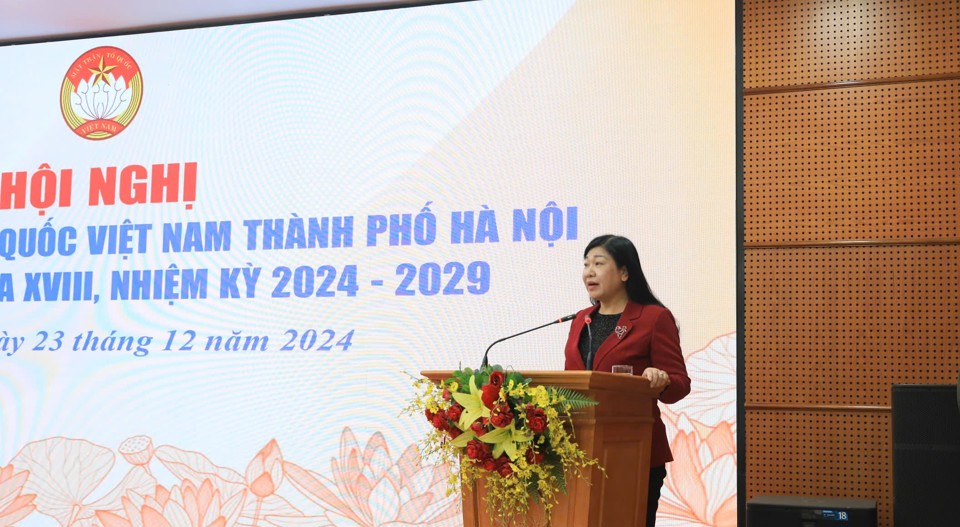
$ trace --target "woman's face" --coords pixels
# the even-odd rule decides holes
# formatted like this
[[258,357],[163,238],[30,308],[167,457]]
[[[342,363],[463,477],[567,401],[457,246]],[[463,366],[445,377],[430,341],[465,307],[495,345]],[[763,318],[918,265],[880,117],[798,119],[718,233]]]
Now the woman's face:
[[626,281],[628,276],[625,268],[618,268],[616,262],[601,245],[590,250],[585,257],[582,278],[590,298],[601,303],[608,302],[626,295]]

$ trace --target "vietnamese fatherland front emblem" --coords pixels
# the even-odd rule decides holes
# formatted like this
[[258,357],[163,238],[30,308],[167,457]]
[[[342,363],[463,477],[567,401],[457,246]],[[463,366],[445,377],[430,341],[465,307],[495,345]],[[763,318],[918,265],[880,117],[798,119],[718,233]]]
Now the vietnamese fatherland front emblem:
[[137,63],[127,52],[115,47],[104,46],[89,50],[74,61],[68,70],[62,85],[60,104],[63,116],[68,126],[79,136],[91,140],[102,140],[110,138],[125,130],[137,113],[143,96],[143,83],[141,71]]

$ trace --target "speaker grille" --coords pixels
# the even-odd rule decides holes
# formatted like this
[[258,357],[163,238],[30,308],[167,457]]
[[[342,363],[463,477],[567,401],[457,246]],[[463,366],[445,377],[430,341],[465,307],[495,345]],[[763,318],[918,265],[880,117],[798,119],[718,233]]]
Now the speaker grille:
[[892,408],[894,491],[894,524],[898,527],[925,527],[935,525],[955,525],[957,520],[957,500],[960,495],[960,410],[957,405],[957,387],[953,385],[894,385],[892,393]]

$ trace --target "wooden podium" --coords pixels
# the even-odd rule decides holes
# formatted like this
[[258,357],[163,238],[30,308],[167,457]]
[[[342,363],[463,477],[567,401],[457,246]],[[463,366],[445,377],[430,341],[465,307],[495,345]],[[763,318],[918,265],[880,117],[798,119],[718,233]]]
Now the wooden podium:
[[[590,468],[589,481],[573,477],[567,477],[567,492],[554,507],[550,527],[625,527],[645,525],[653,417],[652,413],[658,391],[650,389],[647,380],[637,376],[587,371],[531,371],[521,373],[535,384],[569,388],[585,393],[600,404],[573,413],[573,424],[578,444],[592,458],[597,458],[606,471],[606,477],[598,470]],[[463,493],[463,515],[465,527],[499,527],[487,516],[482,488],[465,489]],[[451,371],[424,371],[420,374],[438,383],[450,377]],[[531,507],[531,526],[542,515]]]

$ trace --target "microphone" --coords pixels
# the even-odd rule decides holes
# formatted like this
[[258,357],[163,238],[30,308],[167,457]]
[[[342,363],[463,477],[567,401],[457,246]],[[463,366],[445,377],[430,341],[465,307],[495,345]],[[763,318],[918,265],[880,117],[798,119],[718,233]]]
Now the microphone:
[[585,324],[587,329],[588,335],[588,349],[586,361],[585,365],[587,370],[592,370],[593,355],[592,336],[591,325],[592,319],[588,314],[585,318]]
[[497,340],[490,344],[484,353],[481,368],[482,369],[488,366],[488,354],[491,348],[496,344],[509,339],[552,325],[565,322],[575,319],[576,314],[571,314],[549,322],[545,324]]

